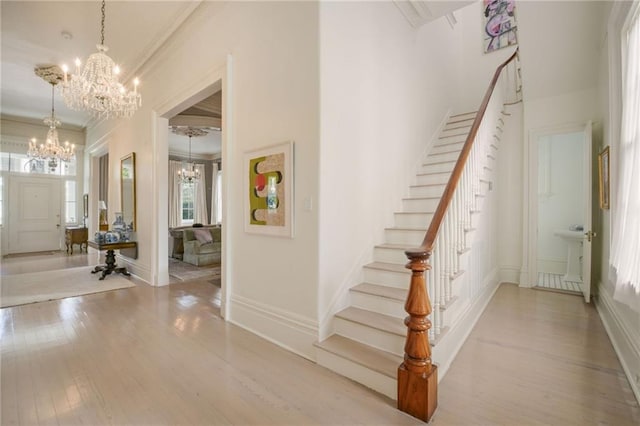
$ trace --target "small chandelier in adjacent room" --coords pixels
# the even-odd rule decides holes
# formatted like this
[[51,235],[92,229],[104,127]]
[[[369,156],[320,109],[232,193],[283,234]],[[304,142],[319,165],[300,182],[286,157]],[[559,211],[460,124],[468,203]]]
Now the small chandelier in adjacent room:
[[141,105],[141,96],[136,89],[140,81],[135,77],[133,91],[128,90],[117,80],[120,69],[107,54],[108,47],[104,45],[105,1],[102,1],[101,40],[100,44],[96,45],[98,52],[90,55],[83,68],[79,58],[75,62],[76,68],[75,73],[69,75],[67,66],[63,64],[64,78],[62,94],[66,104],[70,109],[87,111],[96,117],[114,118],[131,117]]
[[52,66],[48,67],[40,67],[35,69],[35,74],[47,81],[52,87],[51,116],[44,119],[44,123],[49,126],[45,143],[38,144],[36,138],[31,138],[27,154],[32,160],[39,160],[46,161],[50,170],[54,171],[57,167],[59,162],[70,162],[75,156],[75,145],[65,141],[64,145],[60,145],[57,129],[61,124],[55,117],[54,100],[55,87],[62,79],[62,72],[58,66]]
[[177,179],[184,183],[197,183],[201,178],[199,170],[197,170],[191,158],[191,138],[204,136],[208,134],[208,131],[200,128],[177,126],[171,126],[172,132],[179,135],[188,136],[189,140],[189,160],[185,167],[177,172]]

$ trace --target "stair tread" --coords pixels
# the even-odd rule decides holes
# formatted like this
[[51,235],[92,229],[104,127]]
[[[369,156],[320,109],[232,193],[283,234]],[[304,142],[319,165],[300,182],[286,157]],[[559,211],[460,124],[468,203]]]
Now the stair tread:
[[355,307],[349,307],[336,314],[336,317],[346,320],[354,322],[392,334],[406,337],[407,329],[402,319]]
[[447,185],[443,183],[442,184],[436,183],[438,184],[425,184],[415,185],[411,185],[411,187],[422,187],[437,186],[441,186],[443,187]]
[[394,249],[405,250],[409,247],[407,245],[401,244],[397,244],[383,243],[385,244],[381,244],[374,246],[377,248]]
[[443,161],[439,161],[430,163],[423,163],[422,166],[432,166],[440,164],[455,163],[458,161],[456,160],[441,160]]
[[434,214],[435,210],[435,207],[433,211],[409,212],[396,212],[393,214],[400,215],[423,215],[428,214],[426,215],[433,214]]
[[427,228],[418,228],[400,227],[392,227],[388,228],[385,228],[385,230],[391,230],[410,231],[417,231],[426,232]]
[[315,345],[324,350],[351,361],[394,379],[397,377],[397,370],[399,365],[403,362],[403,358],[388,352],[373,347],[356,341],[340,335],[335,334],[321,342],[316,342]]
[[405,301],[407,296],[407,290],[399,288],[380,285],[368,283],[364,282],[366,283],[361,283],[352,288],[351,290],[358,292],[387,298],[399,301]]
[[405,268],[404,264],[400,264],[383,262],[372,262],[364,266],[366,268],[385,270],[387,271],[404,273],[408,274],[411,272],[406,268]]
[[460,116],[473,114],[476,115],[477,113],[477,111],[470,111],[468,112],[460,113],[453,115],[450,116],[450,119],[456,117],[460,117]]
[[419,201],[429,200],[433,200],[437,199],[438,200],[442,197],[436,196],[432,197],[409,197],[401,199],[404,201],[406,200],[409,201],[415,201],[413,200]]

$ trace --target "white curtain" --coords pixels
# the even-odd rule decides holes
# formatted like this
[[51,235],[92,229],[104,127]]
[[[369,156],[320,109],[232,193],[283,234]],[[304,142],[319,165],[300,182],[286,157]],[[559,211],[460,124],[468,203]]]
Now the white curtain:
[[194,215],[194,223],[209,224],[206,202],[206,188],[205,169],[204,164],[195,164],[196,170],[202,178],[195,184],[195,192]]
[[637,12],[628,32],[626,62],[623,77],[623,111],[620,146],[618,154],[618,175],[616,196],[613,200],[611,255],[610,263],[615,273],[616,287],[614,298],[640,311],[640,119],[640,22]]
[[222,171],[218,171],[216,178],[216,215],[218,223],[222,223],[223,219],[222,214]]
[[178,172],[182,169],[182,162],[173,160],[169,160],[169,181],[168,185],[169,213],[169,227],[171,228],[181,226],[182,217],[181,200],[181,185],[177,177]]
[[213,224],[219,223],[217,215],[217,193],[218,189],[217,184],[218,166],[218,162],[213,162],[213,168],[211,177],[211,181],[212,185],[211,186],[212,190],[211,199],[211,219],[210,223]]

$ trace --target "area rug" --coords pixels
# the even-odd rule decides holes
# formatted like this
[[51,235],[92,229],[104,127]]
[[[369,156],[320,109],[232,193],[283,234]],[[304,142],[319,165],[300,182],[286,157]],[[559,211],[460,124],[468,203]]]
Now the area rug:
[[103,280],[99,280],[100,274],[90,274],[94,266],[86,267],[81,267],[50,271],[28,273],[12,275],[5,275],[0,277],[0,304],[2,308],[59,299],[96,293],[136,286],[131,281],[118,274],[108,276]]
[[170,258],[169,261],[169,275],[181,281],[188,281],[198,279],[219,279],[221,274],[221,267],[220,263],[203,266],[196,266]]

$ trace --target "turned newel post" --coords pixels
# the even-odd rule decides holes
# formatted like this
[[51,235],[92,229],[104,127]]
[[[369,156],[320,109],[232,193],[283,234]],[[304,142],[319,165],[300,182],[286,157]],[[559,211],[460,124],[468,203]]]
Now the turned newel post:
[[437,406],[437,366],[431,364],[431,349],[428,336],[428,332],[431,327],[431,323],[427,318],[432,309],[426,287],[425,272],[431,268],[427,262],[431,252],[426,250],[406,251],[409,262],[406,267],[412,271],[410,287],[405,307],[406,312],[410,315],[404,319],[408,329],[405,349],[404,362],[398,367],[398,398],[397,405],[399,409],[426,422],[430,420]]

